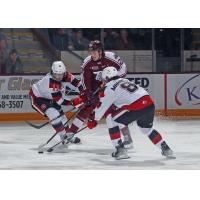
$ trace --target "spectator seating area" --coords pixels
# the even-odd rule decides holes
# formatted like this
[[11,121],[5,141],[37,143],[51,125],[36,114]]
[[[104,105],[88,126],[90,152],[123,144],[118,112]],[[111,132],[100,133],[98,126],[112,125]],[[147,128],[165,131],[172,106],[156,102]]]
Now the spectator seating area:
[[6,36],[8,50],[10,50],[14,48],[18,50],[18,55],[20,58],[24,66],[23,71],[25,73],[42,73],[49,72],[49,71],[51,64],[51,59],[43,48],[40,43],[34,36],[30,29],[26,28],[20,28],[16,29],[2,29],[0,32]]

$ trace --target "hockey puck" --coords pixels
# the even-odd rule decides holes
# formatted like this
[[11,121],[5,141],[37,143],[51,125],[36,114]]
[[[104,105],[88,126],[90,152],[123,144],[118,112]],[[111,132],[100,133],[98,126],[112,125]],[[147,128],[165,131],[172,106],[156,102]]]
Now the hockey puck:
[[42,151],[38,151],[39,154],[45,153]]

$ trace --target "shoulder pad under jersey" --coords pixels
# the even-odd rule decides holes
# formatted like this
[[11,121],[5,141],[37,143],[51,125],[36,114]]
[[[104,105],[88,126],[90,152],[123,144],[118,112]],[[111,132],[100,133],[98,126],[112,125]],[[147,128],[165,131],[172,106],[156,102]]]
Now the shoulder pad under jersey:
[[81,67],[84,68],[86,64],[90,61],[91,61],[91,56],[90,55],[85,58]]
[[118,58],[114,55],[117,55],[113,52],[110,52],[106,51],[105,53],[105,57],[113,59],[114,59]]

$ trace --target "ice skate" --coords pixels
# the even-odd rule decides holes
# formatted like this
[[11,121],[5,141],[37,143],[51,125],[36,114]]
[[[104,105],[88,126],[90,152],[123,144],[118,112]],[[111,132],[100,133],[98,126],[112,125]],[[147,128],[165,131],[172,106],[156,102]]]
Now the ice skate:
[[127,150],[125,149],[123,144],[121,140],[121,145],[120,143],[117,147],[116,145],[116,149],[112,154],[112,158],[113,156],[116,160],[127,159],[130,157],[127,155]]
[[166,143],[167,142],[162,142],[161,147],[162,152],[161,153],[162,155],[168,158],[174,158],[175,160],[175,155],[174,157],[173,152],[170,148]]
[[63,135],[63,139],[64,137],[63,141],[64,145],[67,141],[68,142],[75,144],[79,144],[81,141],[82,140],[78,137],[74,137],[74,134],[70,133],[66,133],[68,134]]

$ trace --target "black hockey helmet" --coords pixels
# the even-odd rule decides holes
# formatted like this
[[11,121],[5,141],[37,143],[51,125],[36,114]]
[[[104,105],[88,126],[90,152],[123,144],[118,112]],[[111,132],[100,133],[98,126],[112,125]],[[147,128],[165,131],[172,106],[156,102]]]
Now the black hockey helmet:
[[103,47],[102,43],[98,40],[93,40],[95,41],[91,41],[89,44],[89,46],[88,50],[91,51],[98,50],[102,50],[103,52]]

